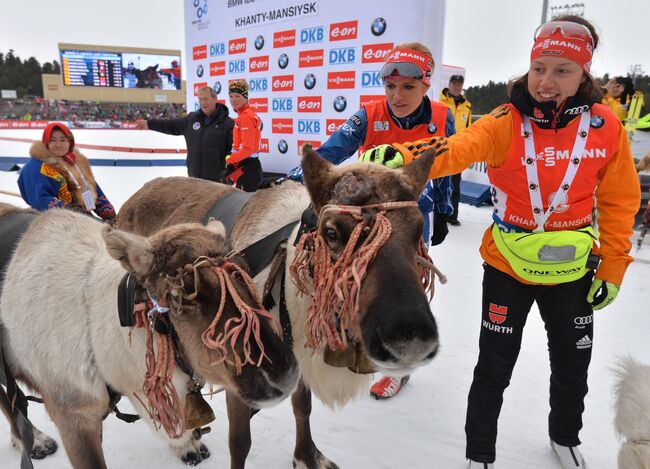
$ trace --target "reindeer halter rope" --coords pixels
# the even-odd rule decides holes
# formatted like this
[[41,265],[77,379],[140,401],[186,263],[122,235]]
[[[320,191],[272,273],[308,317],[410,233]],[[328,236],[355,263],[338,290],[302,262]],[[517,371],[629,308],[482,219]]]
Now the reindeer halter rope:
[[[307,347],[321,350],[325,342],[333,350],[344,350],[348,345],[347,330],[358,326],[359,301],[360,289],[368,267],[380,249],[390,237],[392,230],[392,224],[385,215],[387,211],[404,208],[418,208],[416,201],[401,201],[359,206],[337,205],[324,205],[319,214],[319,226],[317,230],[303,234],[296,248],[296,255],[290,267],[290,273],[299,290],[304,294],[311,294],[312,300],[308,313]],[[332,261],[331,252],[320,232],[326,216],[331,213],[349,215],[357,221],[346,245],[336,261]],[[431,260],[421,239],[417,260],[421,267],[421,280],[423,288],[432,295]],[[377,210],[370,224],[366,224],[363,211],[373,209]],[[355,248],[362,236],[366,236],[356,250]],[[313,279],[310,271],[313,266]]]
[[[208,349],[220,352],[221,357],[210,365],[219,364],[225,362],[236,367],[236,373],[240,373],[243,366],[248,364],[260,367],[264,359],[270,360],[264,352],[264,347],[260,337],[260,316],[271,319],[273,317],[259,304],[254,284],[247,272],[232,262],[205,257],[199,257],[192,263],[178,269],[176,276],[167,276],[167,281],[170,287],[171,311],[177,315],[182,314],[183,298],[191,301],[197,298],[199,287],[198,269],[209,268],[215,273],[219,281],[221,295],[218,310],[211,324],[202,334],[202,341],[207,353]],[[156,314],[163,314],[157,303],[148,316],[142,308],[138,312],[136,327],[147,327],[146,370],[143,392],[146,398],[146,403],[136,396],[143,404],[155,424],[162,427],[172,439],[179,438],[186,431],[184,409],[172,382],[174,367],[174,353],[171,335],[157,335],[157,358],[153,344],[153,319]],[[222,327],[222,332],[216,332],[224,310],[227,293],[231,297],[241,315],[237,318],[230,318]],[[234,286],[231,277],[238,274],[256,305],[252,307],[244,302]],[[193,272],[194,282],[194,291],[188,295],[184,293],[183,272]],[[254,360],[250,341],[254,339],[260,351],[258,358]],[[239,339],[243,342],[243,358],[239,356],[235,348]],[[235,361],[229,361],[227,355],[230,348]]]

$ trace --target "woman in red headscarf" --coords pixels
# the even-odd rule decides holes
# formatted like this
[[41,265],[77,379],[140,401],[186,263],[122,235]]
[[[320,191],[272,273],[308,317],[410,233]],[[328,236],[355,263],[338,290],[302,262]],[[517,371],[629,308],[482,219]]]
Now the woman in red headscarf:
[[106,221],[114,221],[116,215],[114,208],[94,179],[89,161],[76,149],[73,134],[63,123],[54,122],[48,125],[43,132],[42,141],[34,142],[30,150],[30,159],[21,170],[18,181],[21,196],[34,209],[42,211],[55,207],[70,208],[85,212],[93,212]]
[[[408,163],[428,149],[438,154],[429,177],[457,173],[475,162],[486,162],[494,199],[493,225],[485,232],[480,250],[485,261],[479,355],[469,396],[466,422],[467,454],[471,468],[493,468],[499,412],[521,345],[524,326],[531,307],[536,302],[546,327],[551,368],[548,429],[552,447],[564,468],[586,468],[578,447],[593,339],[594,312],[614,302],[631,259],[630,254],[632,229],[641,194],[625,129],[608,107],[601,104],[600,88],[590,74],[591,59],[599,39],[592,24],[578,16],[563,16],[540,26],[534,36],[529,71],[511,84],[509,101],[450,139],[431,138],[409,143],[398,143],[377,148],[362,157],[394,168]],[[598,214],[598,234],[591,228],[594,204]],[[523,466],[539,466],[529,460]]]

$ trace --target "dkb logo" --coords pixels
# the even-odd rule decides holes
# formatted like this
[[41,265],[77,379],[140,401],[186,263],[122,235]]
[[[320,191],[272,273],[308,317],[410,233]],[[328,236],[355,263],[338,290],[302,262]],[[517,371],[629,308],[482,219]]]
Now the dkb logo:
[[245,72],[245,60],[241,59],[243,60],[235,60],[229,61],[229,63],[228,70],[230,74],[237,73],[241,73]]
[[272,112],[293,112],[293,103],[291,98],[273,98],[272,101]]
[[263,92],[267,91],[268,87],[268,79],[266,78],[257,78],[255,79],[249,79],[249,82],[250,92]]
[[305,134],[319,134],[321,131],[320,120],[298,120],[298,133]]
[[305,44],[318,43],[322,42],[324,38],[324,31],[322,27],[315,27],[313,28],[305,28],[300,31],[300,40],[301,44]]
[[361,77],[362,87],[382,87],[383,85],[380,79],[379,75],[379,71],[370,71],[368,72],[363,72]]
[[339,49],[331,49],[329,52],[329,65],[342,64],[350,64],[355,62],[355,48],[341,48]]

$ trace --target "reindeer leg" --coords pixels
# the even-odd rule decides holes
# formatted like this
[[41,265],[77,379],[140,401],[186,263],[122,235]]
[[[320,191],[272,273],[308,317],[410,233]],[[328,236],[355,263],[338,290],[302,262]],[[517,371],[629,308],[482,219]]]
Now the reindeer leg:
[[[62,406],[46,398],[45,403],[48,412],[58,429],[65,449],[74,469],[84,469],[88,468],[103,469],[107,468],[102,449],[102,417],[109,403],[91,402],[79,403],[74,407]],[[68,402],[77,400],[68,398]]]
[[245,469],[245,462],[251,447],[251,439],[250,420],[253,414],[252,409],[247,405],[235,394],[226,390],[226,400],[229,425],[229,448],[231,459],[231,469]]
[[307,469],[339,469],[336,464],[324,456],[316,446],[312,438],[309,420],[312,408],[311,397],[311,391],[301,379],[296,390],[292,395],[291,398],[296,425],[296,444],[293,464],[294,468]]

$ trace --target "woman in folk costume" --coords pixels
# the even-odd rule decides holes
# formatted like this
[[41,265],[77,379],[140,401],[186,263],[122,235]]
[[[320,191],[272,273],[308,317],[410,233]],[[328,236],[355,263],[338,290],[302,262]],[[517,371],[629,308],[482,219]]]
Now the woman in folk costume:
[[232,153],[226,157],[226,165],[225,177],[237,187],[248,192],[255,192],[262,179],[263,173],[261,164],[259,160],[259,155],[261,140],[261,120],[248,104],[248,96],[249,86],[245,79],[233,80],[229,85],[229,99],[233,108],[238,114],[233,131],[233,144]]
[[30,159],[21,170],[18,180],[19,191],[26,203],[36,210],[43,211],[53,207],[74,209],[86,212],[93,212],[103,219],[109,221],[114,221],[116,214],[114,208],[94,179],[89,161],[76,149],[73,135],[68,127],[61,123],[55,122],[48,125],[44,130],[41,142],[34,142],[30,150]]
[[[460,172],[474,162],[487,162],[494,202],[493,225],[486,230],[480,250],[484,263],[482,312],[478,361],[469,395],[465,429],[467,441],[466,454],[471,468],[493,469],[496,456],[497,423],[506,390],[520,349],[524,325],[533,303],[537,303],[547,334],[551,373],[548,428],[551,446],[564,468],[584,468],[588,467],[578,448],[593,341],[594,312],[614,302],[628,265],[632,262],[630,237],[641,193],[625,129],[609,108],[601,103],[600,89],[590,74],[591,59],[599,39],[592,25],[580,16],[563,16],[540,26],[535,33],[528,72],[512,84],[509,101],[450,139],[433,138],[384,146],[364,154],[362,159],[399,168],[431,148],[438,155],[429,175],[433,177]],[[598,211],[598,236],[591,227],[594,203]],[[537,468],[533,460],[522,465]]]

